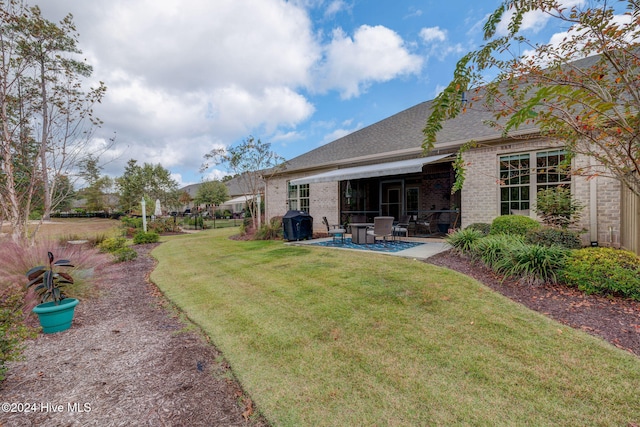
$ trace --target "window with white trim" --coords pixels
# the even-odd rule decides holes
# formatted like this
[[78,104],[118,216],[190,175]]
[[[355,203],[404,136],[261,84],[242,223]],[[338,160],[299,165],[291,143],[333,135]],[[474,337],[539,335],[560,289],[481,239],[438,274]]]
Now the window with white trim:
[[293,185],[289,183],[288,186],[288,197],[287,199],[289,210],[296,210],[303,211],[309,213],[309,195],[310,193],[309,188],[309,184]]
[[566,159],[566,152],[561,150],[515,154],[499,157],[500,195],[500,214],[505,215],[517,213],[527,215],[538,191],[554,186],[569,186],[571,182],[571,177],[563,166]]

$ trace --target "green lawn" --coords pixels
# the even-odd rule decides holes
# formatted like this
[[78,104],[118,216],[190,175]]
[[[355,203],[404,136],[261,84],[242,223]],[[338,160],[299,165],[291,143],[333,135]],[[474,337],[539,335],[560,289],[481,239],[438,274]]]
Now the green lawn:
[[287,246],[282,242],[234,241],[226,238],[236,231],[225,229],[167,238],[153,253],[160,262],[150,279],[212,338],[261,412],[275,426],[433,425],[600,425],[623,426],[640,423],[640,360],[600,340],[557,323],[515,303],[466,276],[417,261],[382,255],[309,247]]

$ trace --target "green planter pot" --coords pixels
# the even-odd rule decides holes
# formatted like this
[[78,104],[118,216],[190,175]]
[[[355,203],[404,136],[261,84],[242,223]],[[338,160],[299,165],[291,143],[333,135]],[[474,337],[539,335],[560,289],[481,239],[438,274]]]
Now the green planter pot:
[[73,319],[75,308],[79,301],[73,298],[67,298],[60,301],[57,306],[54,301],[41,304],[33,308],[33,310],[38,316],[44,333],[48,334],[63,331],[70,328]]

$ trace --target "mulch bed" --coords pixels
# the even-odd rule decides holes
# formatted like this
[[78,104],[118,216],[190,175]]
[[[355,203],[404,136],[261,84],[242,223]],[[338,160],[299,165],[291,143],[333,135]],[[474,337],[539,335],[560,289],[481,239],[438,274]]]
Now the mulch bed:
[[139,255],[134,261],[110,265],[101,275],[101,297],[78,304],[72,328],[62,333],[48,335],[40,334],[37,339],[28,343],[24,361],[11,363],[7,378],[0,386],[2,402],[21,404],[17,413],[0,413],[0,426],[121,426],[134,425],[157,426],[267,426],[266,421],[254,414],[252,402],[245,395],[218,351],[201,335],[186,326],[169,307],[157,288],[147,280],[156,263],[148,254],[157,244],[134,246]]
[[450,250],[429,258],[428,263],[452,269],[472,277],[509,298],[564,324],[602,338],[616,346],[640,357],[640,302],[621,298],[585,294],[579,290],[561,285],[548,283],[540,286],[523,285],[514,280],[505,279],[479,263],[473,263]]

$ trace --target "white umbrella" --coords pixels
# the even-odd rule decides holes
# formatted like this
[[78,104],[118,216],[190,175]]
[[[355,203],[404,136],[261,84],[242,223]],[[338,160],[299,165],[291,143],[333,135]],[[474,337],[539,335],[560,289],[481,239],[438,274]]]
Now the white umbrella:
[[159,199],[156,199],[155,206],[155,210],[154,215],[157,217],[161,216],[162,214],[161,206],[160,201]]

